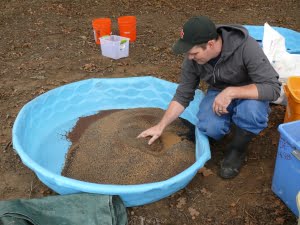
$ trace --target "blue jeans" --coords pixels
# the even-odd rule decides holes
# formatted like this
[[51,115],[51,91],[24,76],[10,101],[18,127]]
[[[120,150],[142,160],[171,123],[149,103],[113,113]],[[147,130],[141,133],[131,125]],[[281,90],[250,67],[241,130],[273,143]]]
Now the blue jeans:
[[198,120],[197,126],[200,131],[206,135],[216,140],[220,139],[229,132],[231,123],[233,123],[240,128],[246,130],[255,134],[257,134],[265,128],[267,127],[268,119],[269,111],[270,113],[269,101],[265,101],[245,99],[237,99],[232,101],[227,108],[228,113],[220,116],[213,112],[213,104],[215,97],[221,92],[214,90],[208,90],[207,96],[205,96],[200,104],[199,111],[197,115]]

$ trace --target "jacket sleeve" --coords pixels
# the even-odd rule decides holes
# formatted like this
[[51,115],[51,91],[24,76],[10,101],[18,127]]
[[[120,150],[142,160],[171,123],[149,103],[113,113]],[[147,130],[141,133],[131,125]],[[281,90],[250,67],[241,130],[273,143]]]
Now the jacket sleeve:
[[258,92],[258,99],[262,100],[273,101],[277,100],[280,95],[281,84],[278,79],[279,75],[271,65],[267,58],[262,49],[256,41],[256,40],[249,36],[246,41],[243,51],[243,59],[249,75],[254,84],[257,86]]
[[195,91],[198,86],[200,81],[200,77],[197,74],[196,68],[193,61],[192,60],[188,60],[186,56],[185,58],[182,65],[181,74],[181,79],[179,84],[176,90],[176,92],[172,100],[176,101],[186,108],[193,99],[194,99]]

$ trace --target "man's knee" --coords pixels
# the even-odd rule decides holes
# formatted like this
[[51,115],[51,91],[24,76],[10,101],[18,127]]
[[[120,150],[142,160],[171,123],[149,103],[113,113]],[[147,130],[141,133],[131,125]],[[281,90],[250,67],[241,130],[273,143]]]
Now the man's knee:
[[223,136],[229,132],[229,124],[227,124],[227,122],[223,120],[212,120],[212,119],[208,121],[199,121],[197,125],[198,129],[203,133],[208,136],[216,140],[218,140],[222,138]]
[[265,101],[251,100],[246,100],[239,104],[236,114],[233,116],[233,120],[236,125],[253,133],[257,134],[263,129],[268,126],[267,125],[269,112],[269,103]]

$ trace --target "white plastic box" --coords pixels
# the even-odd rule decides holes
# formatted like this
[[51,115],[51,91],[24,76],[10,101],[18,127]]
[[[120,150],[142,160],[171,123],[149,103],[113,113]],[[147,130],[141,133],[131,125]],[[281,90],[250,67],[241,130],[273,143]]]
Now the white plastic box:
[[128,57],[129,53],[129,41],[130,39],[128,38],[115,35],[112,35],[108,36],[104,36],[100,38],[100,43],[101,51],[103,56],[108,57],[114,59],[119,59],[121,58]]

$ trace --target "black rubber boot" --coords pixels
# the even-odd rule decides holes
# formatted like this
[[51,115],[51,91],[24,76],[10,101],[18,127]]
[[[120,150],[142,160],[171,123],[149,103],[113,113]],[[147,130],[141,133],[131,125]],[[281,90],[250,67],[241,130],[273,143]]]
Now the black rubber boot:
[[223,178],[228,179],[233,178],[238,175],[246,157],[246,150],[249,143],[255,135],[255,134],[252,133],[242,129],[238,127],[236,127],[235,132],[233,139],[227,148],[224,159],[221,161],[220,170],[220,176]]

